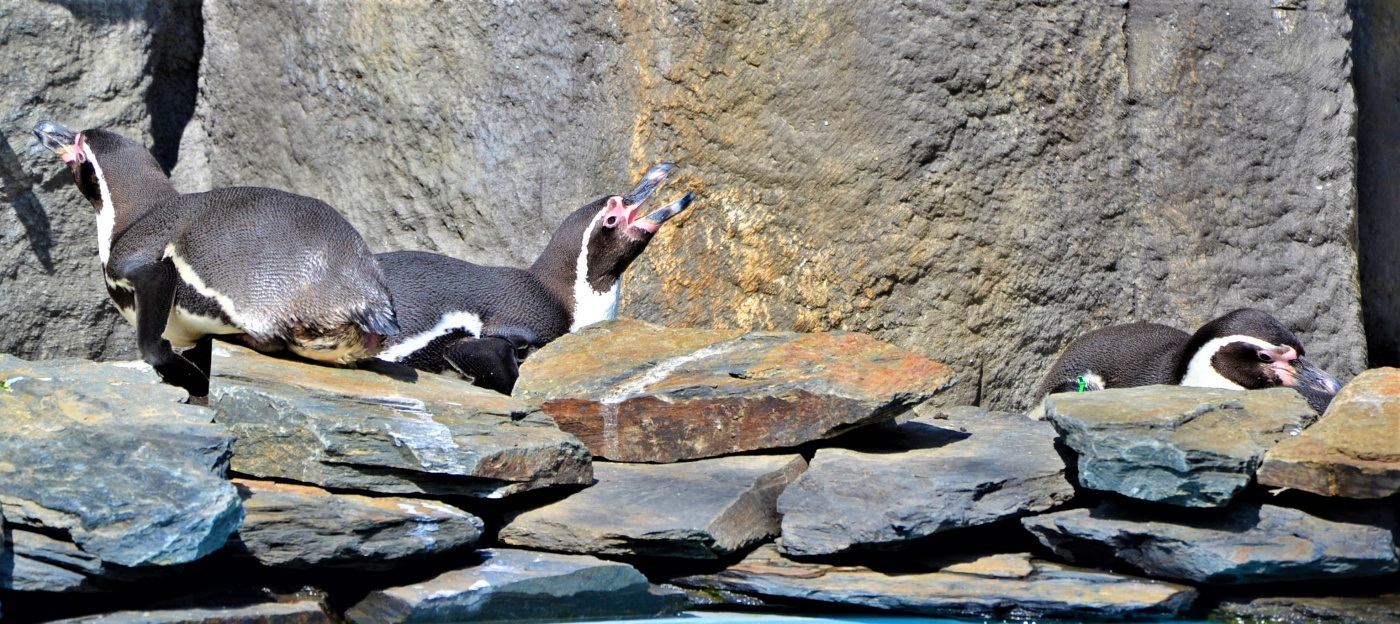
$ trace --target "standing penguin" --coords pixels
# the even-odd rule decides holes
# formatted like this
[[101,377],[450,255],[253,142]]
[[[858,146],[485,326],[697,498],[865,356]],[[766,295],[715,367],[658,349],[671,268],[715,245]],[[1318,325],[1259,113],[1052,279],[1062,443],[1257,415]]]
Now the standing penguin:
[[[138,144],[101,128],[74,133],[59,124],[45,120],[34,127],[34,134],[69,165],[79,190],[97,209],[98,251],[108,292],[124,317],[136,327],[139,350],[166,382],[185,388],[194,398],[208,394],[212,335],[244,334],[249,344],[263,351],[287,348],[305,358],[345,365],[378,353],[385,338],[399,332],[387,286],[362,237],[336,210],[319,200],[267,188],[235,187],[183,195],[177,192],[150,152]],[[178,355],[171,347],[188,347]]]
[[1257,309],[1237,309],[1210,322],[1192,334],[1167,326],[1153,323],[1136,323],[1095,330],[1071,342],[1059,356],[1040,388],[1039,397],[1054,393],[1163,384],[1243,390],[1283,386],[1295,387],[1320,414],[1340,387],[1338,381],[1303,358],[1304,350],[1297,338],[1272,316]]
[[390,341],[378,358],[437,373],[451,367],[478,385],[509,395],[518,376],[518,365],[531,351],[570,331],[616,316],[622,273],[640,255],[662,223],[684,210],[693,200],[692,192],[642,217],[639,209],[666,178],[674,164],[665,162],[652,167],[635,187],[625,195],[611,195],[585,205],[568,216],[530,269],[483,266],[428,252],[392,252],[377,255],[395,301],[402,333]]

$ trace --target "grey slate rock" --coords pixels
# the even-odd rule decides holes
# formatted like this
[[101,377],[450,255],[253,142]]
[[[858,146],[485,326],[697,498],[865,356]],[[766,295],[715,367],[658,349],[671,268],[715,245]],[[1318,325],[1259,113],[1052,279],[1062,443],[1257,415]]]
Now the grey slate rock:
[[1293,623],[1322,624],[1326,623],[1349,624],[1400,624],[1400,593],[1391,593],[1373,597],[1333,596],[1304,596],[1294,597],[1274,596],[1225,599],[1211,611],[1209,620],[1219,622],[1233,622],[1239,624]]
[[1281,439],[1297,434],[1316,420],[1317,415],[1297,391],[1286,387],[1249,391],[1240,391],[1174,386],[1150,386],[1079,393],[1054,394],[1044,400],[1046,416],[1063,436],[1066,445],[1078,453],[1078,480],[1084,487],[1115,492],[1134,498],[1191,507],[1219,507],[1225,505],[1251,481],[1266,452]]
[[418,559],[470,547],[482,536],[483,524],[480,519],[453,506],[434,501],[399,497],[373,497],[332,493],[316,487],[241,479],[233,481],[239,489],[247,514],[232,542],[234,547],[254,557],[263,565],[302,568],[321,566],[348,566],[357,569],[371,569],[388,566],[405,559]]
[[239,346],[215,344],[210,403],[219,421],[238,437],[232,469],[254,477],[294,480],[323,487],[391,494],[445,494],[492,498],[555,485],[586,484],[592,482],[591,455],[576,438],[560,430],[532,404],[439,375],[418,372],[413,382],[366,370],[351,370],[265,356]]
[[499,539],[508,545],[570,553],[711,559],[733,553],[779,534],[779,521],[775,502],[785,487],[806,468],[805,460],[795,455],[737,456],[670,464],[624,464],[601,462],[594,464],[598,483],[555,503],[518,514],[500,530]]
[[670,581],[678,586],[744,593],[762,598],[799,599],[937,617],[1015,619],[1063,618],[1068,619],[1141,619],[1169,617],[1188,609],[1198,593],[1190,587],[1074,568],[1032,558],[1029,554],[1001,554],[934,563],[928,571],[894,572],[876,571],[860,566],[799,562],[783,558],[772,545],[764,545],[736,564],[718,573],[683,577]]
[[170,565],[189,562],[221,548],[243,517],[243,510],[233,486],[224,479],[234,439],[225,428],[212,423],[211,410],[179,403],[188,397],[183,390],[161,383],[155,373],[143,363],[108,364],[63,360],[31,363],[0,354],[0,379],[5,382],[0,394],[0,506],[8,523],[67,532],[79,548],[104,562],[125,566]]
[[49,624],[331,624],[331,620],[317,601],[304,600],[297,602],[273,602],[237,607],[177,609],[148,611],[123,611],[55,621]]
[[103,579],[127,580],[135,576],[132,570],[104,563],[94,555],[87,553],[71,542],[60,540],[12,525],[7,527],[5,535],[8,539],[0,553],[0,588],[21,591],[65,592],[70,591],[98,591],[104,588]]
[[861,545],[900,543],[949,530],[988,523],[1020,515],[1044,511],[1072,499],[1075,490],[1065,478],[1065,466],[1053,445],[1057,434],[1048,423],[1027,420],[1021,415],[969,407],[959,407],[915,418],[890,430],[882,444],[855,449],[829,448],[818,449],[808,469],[778,498],[778,511],[782,516],[782,540],[779,549],[786,555],[807,556],[839,553]]
[[1346,521],[1327,520],[1296,509],[1268,505],[1242,504],[1221,510],[1211,510],[1176,519],[1156,519],[1151,512],[1107,502],[1094,510],[1077,509],[1021,519],[1023,525],[1048,547],[1069,560],[1085,564],[1115,562],[1127,564],[1152,577],[1220,584],[1231,584],[1373,576],[1400,571],[1393,533],[1396,524],[1391,513],[1371,513]]
[[487,549],[479,552],[483,560],[476,565],[442,574],[422,583],[375,591],[345,613],[346,619],[357,624],[392,624],[401,622],[550,621],[667,616],[678,613],[687,604],[682,593],[655,589],[639,571],[628,565],[587,556],[544,553],[510,549]]

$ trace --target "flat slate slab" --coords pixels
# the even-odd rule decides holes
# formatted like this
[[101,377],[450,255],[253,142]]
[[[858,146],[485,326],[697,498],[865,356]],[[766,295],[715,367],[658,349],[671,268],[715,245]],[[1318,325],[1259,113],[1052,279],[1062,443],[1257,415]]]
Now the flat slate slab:
[[1216,622],[1237,622],[1242,624],[1287,623],[1322,623],[1326,622],[1366,624],[1400,624],[1400,592],[1371,597],[1333,596],[1264,597],[1231,599],[1224,600],[1211,611],[1210,620]]
[[320,566],[350,566],[360,570],[387,566],[401,560],[421,558],[473,546],[481,535],[484,526],[480,519],[453,506],[434,501],[399,497],[372,497],[331,493],[316,487],[235,478],[234,482],[242,497],[247,514],[232,543],[265,565],[304,568]]
[[294,602],[272,602],[245,606],[221,608],[201,608],[146,611],[123,611],[85,617],[54,621],[49,624],[331,624],[332,620],[315,600]]
[[105,562],[124,566],[171,565],[193,561],[221,547],[242,519],[243,511],[235,489],[224,478],[234,440],[227,429],[212,423],[213,411],[180,403],[188,397],[183,390],[162,383],[151,368],[142,363],[96,363],[77,360],[30,362],[0,354],[0,507],[8,523],[67,532],[79,549]]
[[1316,420],[1316,414],[1304,398],[1291,388],[1241,391],[1175,386],[1151,386],[1049,395],[1044,402],[1046,416],[1078,455],[1079,482],[1084,487],[1115,492],[1133,498],[1191,507],[1217,507],[1225,505],[1250,482],[1266,451],[1280,440],[1296,434]]
[[356,624],[437,623],[488,621],[552,621],[652,617],[677,614],[687,603],[682,593],[653,588],[645,576],[629,565],[585,556],[535,552],[511,549],[479,550],[482,559],[477,565],[445,573],[425,582],[373,592],[345,613],[345,619]]
[[59,539],[12,524],[5,528],[5,551],[0,553],[0,588],[21,591],[62,592],[93,592],[111,588],[108,580],[123,581],[139,580],[143,572],[156,569],[151,567],[129,568],[105,563],[96,556],[86,552],[71,542]]
[[738,564],[716,574],[683,577],[670,581],[678,586],[737,592],[767,598],[787,598],[866,607],[927,616],[1018,619],[1029,618],[1143,619],[1172,617],[1189,607],[1198,594],[1193,588],[1114,574],[1076,569],[1032,558],[1027,554],[992,555],[961,563],[942,565],[935,571],[898,574],[873,571],[863,567],[797,562],[782,557],[772,545],[763,545]]
[[558,502],[518,514],[500,530],[499,539],[505,544],[561,552],[609,555],[629,555],[710,559],[727,555],[777,535],[780,528],[775,499],[807,466],[799,455],[774,456],[737,456],[663,465],[595,463],[596,484]]
[[1056,432],[1050,423],[1030,421],[1021,415],[962,406],[913,419],[891,430],[882,442],[854,449],[819,448],[809,467],[778,499],[778,510],[782,517],[781,551],[786,555],[806,556],[839,553],[858,546],[904,542],[952,529],[974,526],[1021,515],[1044,511],[1072,499],[1075,490],[1065,477],[1065,465],[1055,449]]
[[576,438],[560,430],[532,404],[438,375],[409,371],[417,380],[410,382],[372,371],[343,369],[265,356],[239,346],[215,344],[210,406],[218,412],[217,419],[238,437],[232,469],[250,476],[293,480],[323,487],[393,494],[447,494],[493,498],[554,485],[591,483],[591,455]]
[[1058,555],[1084,564],[1124,563],[1152,577],[1211,583],[1251,583],[1372,576],[1400,571],[1393,535],[1394,517],[1382,511],[1358,517],[1358,523],[1328,520],[1294,509],[1269,505],[1246,504],[1170,520],[1123,505],[1106,503],[1093,510],[1077,509],[1021,519],[1024,526]]
[[1323,495],[1364,499],[1388,497],[1400,491],[1400,368],[1380,368],[1365,371],[1348,383],[1334,398],[1326,414],[1314,425],[1297,436],[1285,439],[1267,453],[1257,475],[1258,481],[1265,485],[1298,489]]
[[551,342],[523,364],[515,394],[540,402],[544,411],[586,444],[594,455],[620,462],[672,462],[755,450],[789,447],[839,434],[854,427],[887,420],[952,385],[953,373],[947,366],[858,333],[746,333],[732,330],[670,329],[630,319],[620,319],[595,325]]

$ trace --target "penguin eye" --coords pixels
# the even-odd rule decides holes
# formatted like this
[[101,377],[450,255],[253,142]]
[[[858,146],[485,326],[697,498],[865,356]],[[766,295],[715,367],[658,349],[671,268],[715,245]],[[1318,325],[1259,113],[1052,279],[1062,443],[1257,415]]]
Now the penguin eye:
[[1266,363],[1272,362],[1274,358],[1267,352],[1263,351],[1258,351],[1258,356],[1259,360]]
[[616,215],[609,215],[605,217],[603,222],[604,226],[609,228],[616,227],[619,219]]

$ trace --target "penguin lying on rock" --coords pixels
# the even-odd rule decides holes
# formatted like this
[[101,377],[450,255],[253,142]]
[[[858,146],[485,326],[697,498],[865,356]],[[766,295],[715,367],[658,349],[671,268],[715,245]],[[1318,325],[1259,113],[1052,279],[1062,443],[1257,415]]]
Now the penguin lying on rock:
[[1304,348],[1295,336],[1272,316],[1257,309],[1237,309],[1202,326],[1194,335],[1162,324],[1136,323],[1095,330],[1071,342],[1056,360],[1037,395],[1164,384],[1241,390],[1285,386],[1296,388],[1320,414],[1340,387],[1338,381],[1303,358]]
[[616,317],[622,273],[641,254],[662,223],[686,209],[693,199],[692,191],[643,217],[640,208],[666,178],[674,164],[664,163],[652,167],[635,187],[625,195],[613,195],[588,203],[567,217],[530,269],[482,266],[434,253],[411,251],[383,253],[376,256],[390,286],[403,332],[390,341],[378,358],[432,372],[442,372],[450,366],[477,385],[509,395],[518,376],[518,365],[531,351],[570,331]]
[[[108,292],[124,317],[136,327],[139,351],[167,383],[185,388],[194,398],[208,395],[212,336],[242,334],[250,345],[265,351],[287,348],[308,359],[343,365],[373,356],[398,329],[386,281],[359,233],[332,207],[318,200],[267,188],[237,187],[192,194],[178,194],[150,152],[139,144],[100,128],[75,133],[59,124],[45,120],[34,127],[34,134],[68,164],[79,190],[97,209],[98,251]],[[178,355],[171,347],[189,347]]]

